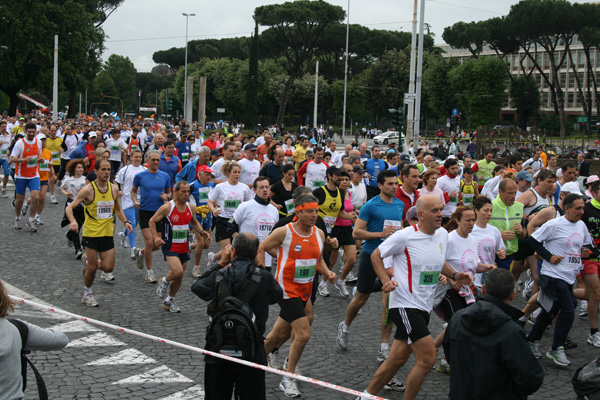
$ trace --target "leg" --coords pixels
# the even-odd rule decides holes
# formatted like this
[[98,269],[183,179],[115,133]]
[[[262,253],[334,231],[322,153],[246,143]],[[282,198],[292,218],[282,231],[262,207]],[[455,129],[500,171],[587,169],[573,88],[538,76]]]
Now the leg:
[[344,254],[343,258],[344,262],[344,268],[341,275],[340,274],[340,279],[344,280],[354,267],[356,263],[356,245],[344,245]]
[[200,234],[196,232],[194,232],[194,234],[196,238],[196,247],[194,253],[194,265],[199,267],[203,248],[204,250],[204,237]]
[[275,348],[279,348],[281,343],[285,343],[290,336],[291,332],[291,325],[281,317],[278,317],[275,323],[271,332],[267,336],[265,340],[265,350],[267,354],[272,352]]
[[231,378],[230,373],[231,369],[235,367],[235,364],[227,362],[220,362],[218,363],[205,363],[204,384],[204,388],[207,400],[214,399],[214,400],[227,399],[231,399],[233,392],[234,380]]
[[15,214],[17,218],[20,218],[21,214],[21,210],[23,206],[23,204],[25,200],[25,194],[21,194],[17,193],[16,195],[15,208]]
[[390,350],[389,357],[381,365],[377,370],[373,378],[367,388],[367,392],[371,394],[375,394],[379,392],[387,382],[389,382],[399,369],[407,362],[410,355],[412,353],[412,349],[406,341],[395,339]]
[[136,228],[137,220],[138,210],[133,207],[129,207],[131,208],[123,209],[123,211],[128,221],[129,220],[130,221],[133,228],[132,233],[128,234],[128,238],[129,242],[131,248],[135,247],[136,239],[135,226]]
[[381,343],[389,343],[390,338],[392,329],[392,325],[391,321],[386,325],[386,316],[388,308],[388,295],[382,291],[381,293],[382,297],[382,306],[381,329]]
[[294,339],[291,344],[290,347],[288,359],[287,372],[295,372],[297,364],[308,341],[309,341],[311,333],[308,317],[304,317],[297,319],[291,323],[292,330],[294,333]]
[[187,264],[187,262],[182,264],[179,257],[173,256],[167,256],[167,262],[171,270],[167,273],[166,278],[167,282],[170,282],[169,296],[174,297],[181,286],[183,274]]
[[31,200],[31,204],[29,212],[30,212],[30,219],[34,219],[38,206],[40,194],[40,190],[31,190],[30,188]]
[[144,249],[142,251],[146,265],[147,270],[152,270],[152,253],[155,249],[153,238],[149,228],[144,228],[146,229],[142,229],[142,234],[144,239],[145,245]]
[[365,294],[357,291],[356,297],[349,303],[346,313],[345,321],[344,322],[348,328],[352,323],[359,311],[364,305],[369,298],[370,294]]
[[38,204],[36,212],[37,215],[41,215],[42,212],[45,206],[45,200],[48,188],[48,185],[42,185],[40,189],[39,196]]
[[408,375],[406,383],[406,389],[404,395],[404,400],[409,400],[416,399],[419,391],[427,375],[435,364],[436,358],[436,353],[434,343],[431,335],[422,338],[410,345],[415,355],[416,362],[413,368]]
[[600,280],[597,273],[590,275],[585,274],[584,279],[586,286],[586,291],[588,295],[588,309],[587,307],[590,329],[598,329],[598,308],[600,300]]
[[88,266],[84,276],[84,286],[88,288],[92,287],[95,277],[97,269],[99,269],[98,257],[98,253],[96,249],[93,249],[87,246],[85,250],[86,251],[87,261]]

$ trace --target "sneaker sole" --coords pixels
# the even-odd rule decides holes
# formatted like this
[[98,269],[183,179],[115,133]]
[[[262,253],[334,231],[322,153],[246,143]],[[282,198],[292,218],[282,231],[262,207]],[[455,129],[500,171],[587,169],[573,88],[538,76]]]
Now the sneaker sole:
[[98,304],[97,303],[92,305],[82,300],[82,303],[89,307],[98,307]]
[[172,313],[180,313],[180,310],[174,311],[170,309],[170,307],[163,305],[163,308],[167,310]]
[[405,387],[399,387],[384,385],[383,389],[388,390],[400,392],[404,392],[405,391]]
[[587,343],[596,347],[600,348],[600,343],[596,344],[592,341],[591,342],[588,338]]
[[545,353],[546,357],[551,360],[557,365],[563,367],[567,367],[571,365],[570,361],[568,364],[562,363],[560,362],[549,353]]
[[301,397],[301,394],[291,394],[291,395],[287,393],[286,392],[284,387],[283,384],[280,383],[279,388],[283,391],[285,396],[291,398],[297,398]]

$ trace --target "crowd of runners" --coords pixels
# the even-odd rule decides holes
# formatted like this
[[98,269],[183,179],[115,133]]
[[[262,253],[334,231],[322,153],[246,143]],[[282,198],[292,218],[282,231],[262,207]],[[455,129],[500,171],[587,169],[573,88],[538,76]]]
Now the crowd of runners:
[[[422,145],[414,155],[402,154],[391,148],[361,143],[338,149],[332,135],[262,129],[249,132],[238,126],[225,127],[224,132],[150,122],[97,120],[51,122],[43,119],[10,118],[0,121],[0,160],[4,174],[1,196],[13,196],[7,189],[8,179],[14,180],[14,228],[36,232],[43,221],[46,197],[56,204],[59,189],[65,202],[62,226],[67,227],[66,240],[76,258],[82,260],[83,285],[82,304],[98,307],[92,288],[98,269],[102,280],[119,279],[114,244],[130,249],[131,262],[144,271],[144,281],[154,285],[166,311],[181,312],[175,300],[186,272],[199,279],[211,263],[228,263],[232,240],[240,233],[250,233],[259,239],[257,262],[270,271],[282,291],[279,316],[264,340],[269,366],[297,373],[301,356],[310,339],[315,301],[335,290],[350,300],[345,315],[340,315],[336,343],[342,351],[352,352],[352,323],[373,292],[381,303],[381,338],[376,360],[382,363],[364,393],[376,394],[382,389],[405,391],[404,399],[415,399],[430,370],[448,373],[455,368],[449,354],[435,365],[437,352],[450,342],[446,330],[434,339],[428,328],[431,312],[448,324],[456,313],[481,301],[488,272],[498,268],[511,271],[515,286],[529,302],[513,319],[523,328],[531,320],[526,338],[533,358],[547,358],[562,367],[570,366],[566,351],[577,345],[567,337],[576,314],[589,316],[588,345],[600,347],[597,319],[600,296],[600,253],[595,245],[600,238],[600,177],[590,174],[584,157],[559,164],[556,155],[538,148],[532,159],[524,160],[516,155],[500,161],[488,150],[479,161],[471,151],[462,161],[452,154],[443,161]],[[296,380],[284,376],[280,387],[289,398],[301,396]],[[404,385],[395,375],[412,353],[417,360]],[[552,347],[540,350],[539,342],[547,327],[554,322]],[[165,276],[156,277],[153,264],[162,255],[171,269]],[[526,375],[537,369],[529,365],[513,373]],[[290,339],[289,355],[279,355],[279,349]],[[219,252],[207,252],[213,240],[219,244]],[[453,136],[448,143],[441,141],[438,148],[454,144]],[[582,187],[577,181],[586,174]]]

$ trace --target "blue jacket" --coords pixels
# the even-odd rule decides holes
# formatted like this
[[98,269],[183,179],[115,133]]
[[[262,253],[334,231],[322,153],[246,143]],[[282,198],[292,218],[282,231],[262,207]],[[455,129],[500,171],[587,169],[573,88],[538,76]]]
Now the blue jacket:
[[87,157],[87,153],[86,148],[88,141],[81,141],[72,152],[71,152],[69,156],[71,160],[80,159],[84,159]]
[[175,181],[176,182],[183,180],[185,180],[189,183],[191,183],[197,179],[196,174],[198,159],[197,159],[185,165],[180,172],[176,174]]
[[171,183],[174,187],[175,181],[175,177],[177,173],[179,166],[179,158],[174,155],[170,158],[168,163],[163,153],[161,155],[159,169],[160,170],[168,174],[170,178]]

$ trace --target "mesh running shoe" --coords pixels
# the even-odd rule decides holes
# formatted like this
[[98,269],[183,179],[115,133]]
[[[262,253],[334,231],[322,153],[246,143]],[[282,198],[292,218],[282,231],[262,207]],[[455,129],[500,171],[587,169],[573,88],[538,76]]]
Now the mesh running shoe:
[[165,277],[161,278],[160,278],[156,291],[158,297],[161,298],[165,298],[169,285],[166,281]]
[[529,345],[532,352],[535,358],[541,358],[542,355],[539,349],[539,342],[529,342]]
[[338,345],[342,350],[346,350],[348,346],[348,338],[349,332],[343,328],[344,322],[340,322],[338,325],[338,333],[337,338],[336,340]]
[[338,279],[337,279],[335,283],[335,287],[341,292],[339,293],[345,297],[347,297],[349,296],[349,292],[348,291],[344,280]]
[[81,301],[82,301],[82,303],[89,307],[97,307],[98,305],[98,304],[95,300],[92,294],[91,293],[89,294],[84,294]]
[[564,351],[564,347],[560,346],[555,350],[549,349],[546,355],[547,358],[552,360],[556,364],[560,366],[564,366],[565,367],[571,365],[571,362],[568,360]]
[[163,306],[163,307],[173,313],[179,313],[180,311],[180,309],[175,302],[174,299],[172,299],[168,301],[164,301]]
[[288,377],[284,377],[281,382],[279,386],[280,388],[284,393],[286,397],[294,398],[301,397],[301,393],[298,388],[296,380]]
[[387,390],[390,390],[402,392],[405,390],[405,386],[402,382],[401,383],[395,375],[387,384],[385,384],[383,388]]
[[145,281],[151,283],[157,283],[157,280],[155,274],[153,270],[148,270],[145,277]]
[[100,277],[106,281],[111,281],[115,280],[113,273],[108,273],[102,272]]

